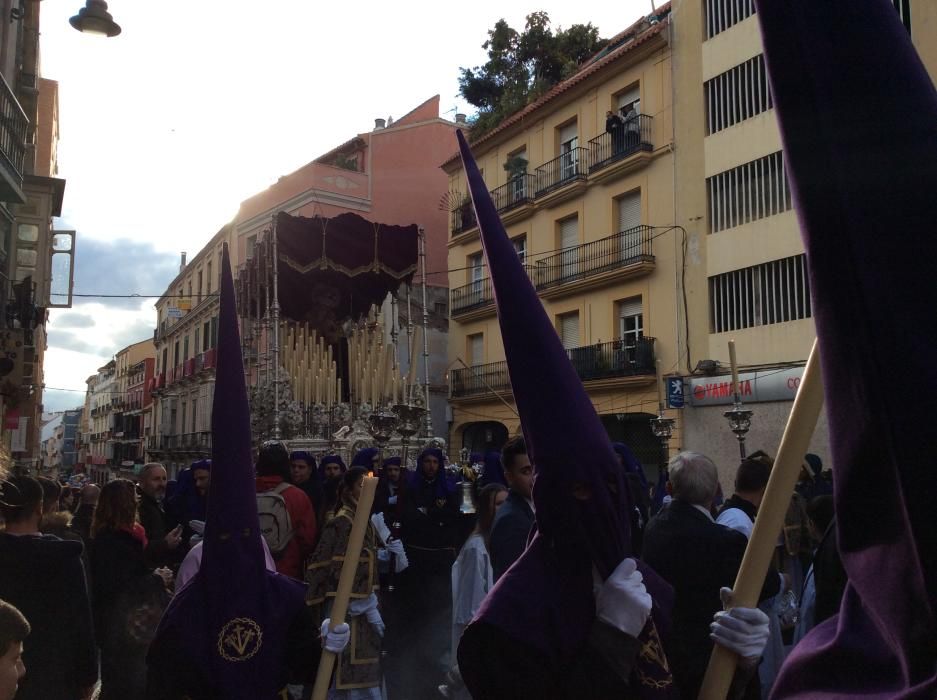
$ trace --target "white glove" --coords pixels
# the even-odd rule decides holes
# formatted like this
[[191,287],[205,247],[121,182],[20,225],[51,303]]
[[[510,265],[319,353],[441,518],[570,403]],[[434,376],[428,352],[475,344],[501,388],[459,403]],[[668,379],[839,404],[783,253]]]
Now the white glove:
[[[767,644],[769,633],[769,618],[765,613],[756,608],[735,607],[727,611],[716,612],[711,628],[710,638],[716,643],[734,652],[744,659],[757,661],[761,656]],[[731,596],[731,589],[723,588],[719,592],[724,602]]]
[[405,556],[404,547],[402,541],[398,539],[393,539],[387,543],[386,548],[390,553],[394,554],[399,557],[401,556]]
[[375,629],[380,637],[384,636],[385,625],[378,609],[376,606],[375,606],[368,609],[365,615],[367,620]]
[[391,505],[396,505],[397,503],[398,497],[397,495],[393,495],[388,497],[388,504]]
[[344,622],[336,626],[335,630],[329,631],[330,619],[326,618],[323,622],[320,629],[320,635],[325,649],[336,654],[341,654],[347,646],[350,638],[350,628],[348,624]]
[[635,638],[639,635],[649,617],[652,605],[652,600],[643,583],[643,576],[637,569],[635,560],[629,557],[621,562],[612,574],[598,589],[596,595],[597,618]]

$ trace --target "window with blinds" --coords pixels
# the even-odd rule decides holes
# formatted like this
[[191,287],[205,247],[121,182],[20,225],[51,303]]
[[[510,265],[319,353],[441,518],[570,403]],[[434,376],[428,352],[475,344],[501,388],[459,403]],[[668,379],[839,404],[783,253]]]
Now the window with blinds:
[[782,152],[778,151],[759,159],[707,178],[708,209],[710,232],[715,233],[792,209],[791,192],[787,181]]
[[616,202],[618,218],[617,227],[621,260],[627,260],[642,254],[642,233],[638,228],[641,224],[641,200],[640,191],[635,191],[618,198]]
[[579,331],[579,313],[577,311],[558,316],[558,330],[564,349],[578,348],[580,342]]
[[482,333],[467,336],[469,363],[472,367],[483,364],[484,358],[484,346]]
[[572,177],[576,175],[578,171],[578,151],[576,150],[578,145],[578,125],[575,120],[559,129],[559,134],[560,152],[562,156],[560,177],[564,180]]
[[521,235],[521,236],[511,239],[512,244],[522,263],[526,263],[527,246],[526,235]]
[[707,110],[707,135],[715,133],[770,109],[773,107],[763,55],[759,55],[707,81],[704,85],[705,102]]
[[705,0],[704,7],[704,25],[705,39],[709,39],[742,21],[755,13],[754,0]]
[[808,318],[812,317],[812,312],[805,256],[800,255],[729,272],[709,278],[710,324],[711,332],[717,333]]
[[564,278],[574,275],[578,273],[578,252],[575,248],[579,243],[578,216],[574,216],[560,222],[559,229],[559,243],[558,247],[563,250],[560,259],[560,263],[562,268],[559,272],[561,277]]
[[626,114],[630,107],[633,107],[636,113],[640,114],[640,89],[639,85],[635,85],[635,86],[618,95],[617,98],[617,106],[620,112],[623,108]]

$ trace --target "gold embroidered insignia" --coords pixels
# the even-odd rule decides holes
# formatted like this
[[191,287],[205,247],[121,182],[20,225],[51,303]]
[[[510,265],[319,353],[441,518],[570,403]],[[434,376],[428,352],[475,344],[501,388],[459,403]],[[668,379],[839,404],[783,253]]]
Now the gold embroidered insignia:
[[262,643],[262,632],[260,626],[254,621],[248,618],[234,618],[225,625],[219,633],[217,645],[219,655],[227,661],[234,662],[244,661],[254,656],[260,648]]

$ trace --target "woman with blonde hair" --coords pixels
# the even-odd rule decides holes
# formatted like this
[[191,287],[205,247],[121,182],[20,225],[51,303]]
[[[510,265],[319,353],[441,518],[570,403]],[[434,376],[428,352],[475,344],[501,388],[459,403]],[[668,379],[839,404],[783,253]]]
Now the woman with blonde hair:
[[127,479],[116,479],[102,487],[91,529],[92,538],[90,556],[92,578],[92,603],[97,641],[101,651],[101,700],[144,697],[146,683],[145,654],[169,597],[167,590],[173,575],[166,569],[154,570],[148,567],[144,555],[147,540],[145,532],[137,517],[138,496],[135,485]]

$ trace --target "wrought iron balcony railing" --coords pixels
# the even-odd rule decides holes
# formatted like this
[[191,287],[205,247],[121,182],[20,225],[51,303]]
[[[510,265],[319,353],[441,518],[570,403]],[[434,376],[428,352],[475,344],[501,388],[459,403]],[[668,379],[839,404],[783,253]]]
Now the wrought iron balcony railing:
[[532,272],[534,282],[537,290],[544,290],[562,284],[596,275],[639,262],[653,262],[652,245],[652,226],[641,225],[595,241],[566,249],[559,253],[537,261]]
[[[579,377],[584,381],[636,376],[653,376],[656,372],[654,347],[655,339],[645,335],[631,343],[625,340],[620,340],[568,349],[567,354]],[[453,369],[450,374],[450,389],[452,398],[464,398],[489,394],[493,392],[510,392],[511,388],[506,361],[500,361],[466,368]]]
[[621,129],[613,133],[606,132],[589,141],[589,146],[591,153],[589,173],[593,173],[616,161],[620,160],[639,151],[653,151],[653,146],[651,133],[653,117],[642,114],[625,121]]
[[545,163],[536,169],[537,179],[537,190],[534,196],[539,197],[549,192],[575,180],[585,179],[587,172],[590,153],[589,149],[582,147],[576,147]]
[[497,211],[501,213],[533,201],[537,187],[537,179],[534,174],[527,173],[516,176],[504,185],[498,187],[491,191],[491,196]]
[[22,190],[28,123],[28,119],[10,87],[0,75],[0,156],[5,167],[4,177],[0,179],[0,194],[5,201],[11,201],[11,194],[18,202],[22,196]]
[[451,211],[451,230],[453,237],[476,226],[477,224],[474,208],[471,202],[464,202]]

